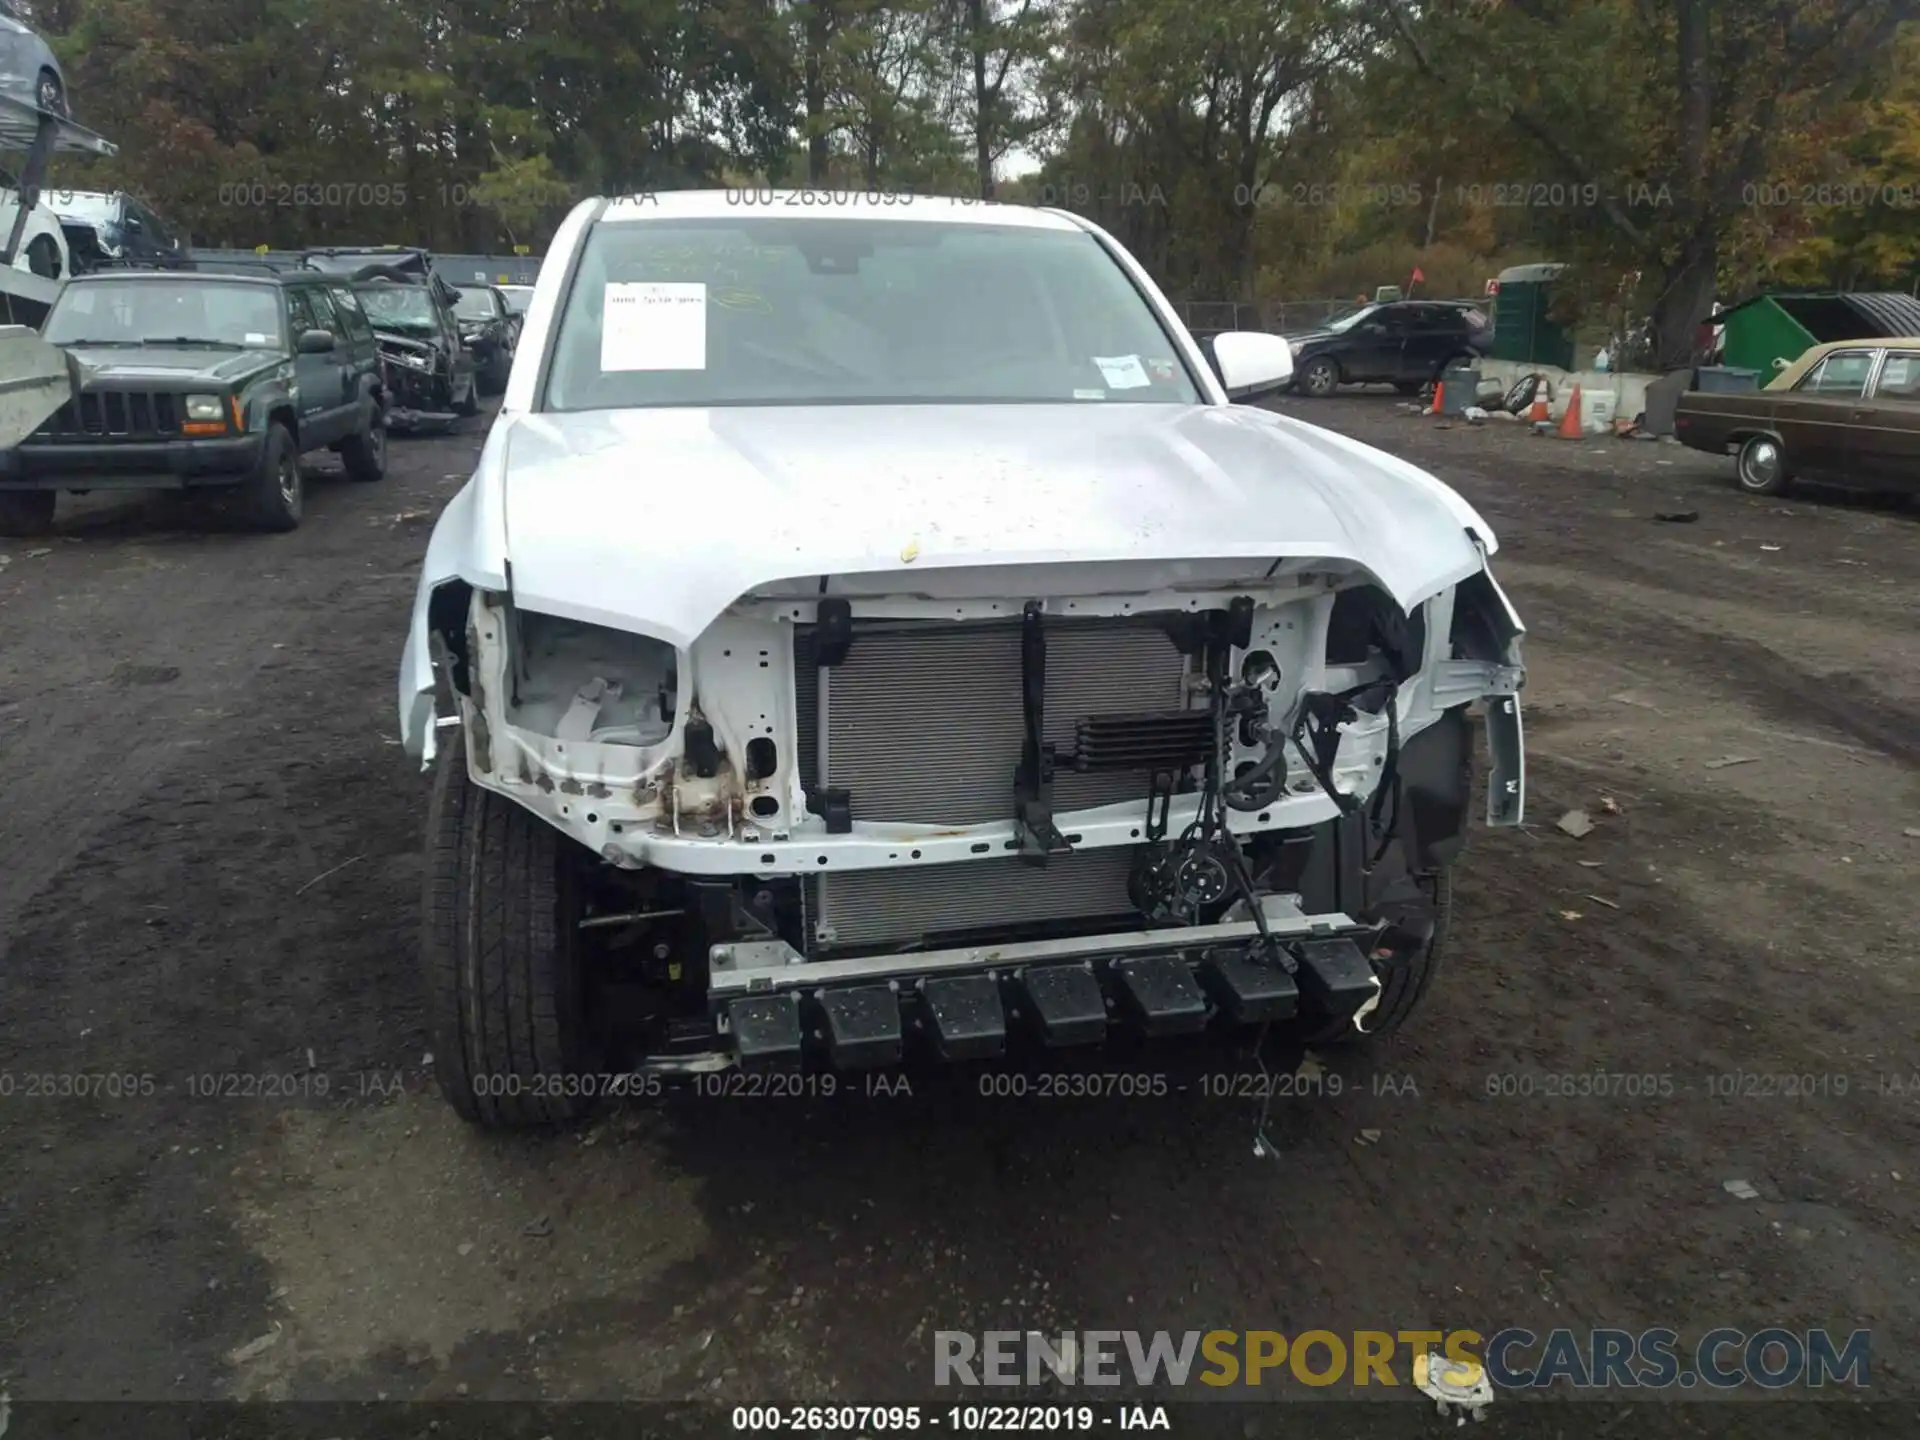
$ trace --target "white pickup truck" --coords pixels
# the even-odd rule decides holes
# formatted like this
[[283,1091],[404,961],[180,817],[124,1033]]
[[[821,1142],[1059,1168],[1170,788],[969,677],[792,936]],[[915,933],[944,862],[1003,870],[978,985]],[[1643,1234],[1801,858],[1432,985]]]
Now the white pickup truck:
[[459,1113],[488,1126],[562,1121],[642,1075],[743,1065],[862,1067],[986,1060],[1136,1031],[1155,1036],[1284,1024],[1326,1041],[1404,1024],[1436,974],[1469,807],[1476,702],[1492,753],[1488,821],[1516,825],[1522,814],[1520,622],[1487,568],[1496,542],[1484,519],[1439,480],[1371,448],[1248,403],[1288,385],[1292,355],[1277,335],[1229,332],[1199,346],[1141,266],[1097,226],[1065,212],[911,197],[737,190],[589,200],[569,215],[543,265],[503,404],[472,478],[441,515],[427,553],[399,681],[400,726],[411,755],[438,768],[430,829],[424,948],[437,1032],[434,1066]]

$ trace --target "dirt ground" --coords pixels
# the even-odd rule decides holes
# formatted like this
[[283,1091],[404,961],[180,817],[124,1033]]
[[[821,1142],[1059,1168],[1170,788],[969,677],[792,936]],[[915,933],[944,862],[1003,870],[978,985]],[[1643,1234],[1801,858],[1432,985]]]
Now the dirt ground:
[[[1529,825],[1471,837],[1449,972],[1408,1034],[1368,1054],[1320,1057],[1337,1081],[1274,1103],[1259,1157],[1255,1100],[1211,1094],[1247,1057],[1170,1049],[1140,1062],[1171,1077],[1161,1099],[990,1098],[972,1076],[911,1076],[912,1092],[797,1101],[679,1098],[558,1135],[497,1140],[465,1129],[433,1090],[414,954],[425,783],[397,748],[393,681],[416,569],[432,517],[469,470],[481,432],[395,444],[393,475],[374,488],[322,480],[299,533],[275,538],[181,530],[152,507],[92,506],[48,540],[0,542],[0,1393],[21,1401],[321,1400],[930,1399],[935,1330],[1623,1327],[1872,1328],[1874,1394],[1912,1403],[1920,1382],[1920,1034],[1915,943],[1920,841],[1920,511],[1820,495],[1761,501],[1734,493],[1725,465],[1663,443],[1554,440],[1409,416],[1386,394],[1282,407],[1410,458],[1460,488],[1499,532],[1497,572],[1528,624]],[[1654,1095],[1549,1095],[1558,1075],[1669,1076]],[[1838,1399],[1776,1433],[1827,1433],[1868,1408]],[[1684,1405],[1696,1434],[1725,1431],[1725,1405]],[[1595,828],[1576,840],[1555,822],[1579,807]],[[1399,1406],[1406,1434],[1432,1428],[1430,1410]],[[1357,1404],[1332,1435],[1376,1425]]]

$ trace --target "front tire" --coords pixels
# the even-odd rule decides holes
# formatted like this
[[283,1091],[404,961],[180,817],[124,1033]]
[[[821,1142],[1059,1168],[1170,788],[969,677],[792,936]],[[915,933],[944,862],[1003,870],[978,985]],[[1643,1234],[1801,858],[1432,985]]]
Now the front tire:
[[0,493],[0,536],[27,538],[43,536],[51,532],[57,501],[56,491],[47,490]]
[[36,101],[41,110],[65,118],[71,119],[71,112],[64,87],[59,77],[51,70],[43,68],[39,73],[36,86]]
[[58,246],[50,236],[40,235],[29,242],[25,251],[29,271],[36,276],[49,279],[61,279],[62,265]]
[[387,457],[387,431],[385,410],[376,403],[370,403],[368,424],[362,431],[342,442],[339,450],[346,475],[353,481],[364,483],[378,482],[385,477]]
[[1332,395],[1340,383],[1340,372],[1337,363],[1330,358],[1321,357],[1310,361],[1302,372],[1301,387],[1304,393],[1313,398],[1326,398]]
[[1378,1004],[1366,1018],[1366,1030],[1357,1033],[1350,1019],[1339,1021],[1308,1036],[1308,1043],[1318,1046],[1367,1041],[1393,1033],[1409,1020],[1428,990],[1439,969],[1448,941],[1453,900],[1453,873],[1450,866],[1445,866],[1417,881],[1432,905],[1433,929],[1425,944],[1405,961],[1392,966],[1374,966],[1382,985]]
[[517,804],[474,784],[468,776],[464,743],[456,739],[438,763],[431,805],[425,873],[422,952],[434,1043],[434,1070],[447,1101],[470,1124],[500,1130],[564,1124],[586,1113],[594,1103],[590,1084],[568,1084],[595,1074],[585,1014],[580,936],[580,857],[572,843]]
[[245,485],[247,517],[253,528],[269,532],[288,532],[297,528],[302,521],[304,505],[304,480],[300,469],[298,448],[291,433],[283,423],[274,422],[269,427],[255,472]]
[[1745,493],[1756,495],[1779,495],[1792,483],[1784,449],[1772,436],[1750,436],[1741,446],[1736,458],[1735,479],[1737,487]]
[[503,394],[508,384],[512,366],[512,356],[506,352],[504,348],[497,348],[488,362],[486,392],[495,395]]

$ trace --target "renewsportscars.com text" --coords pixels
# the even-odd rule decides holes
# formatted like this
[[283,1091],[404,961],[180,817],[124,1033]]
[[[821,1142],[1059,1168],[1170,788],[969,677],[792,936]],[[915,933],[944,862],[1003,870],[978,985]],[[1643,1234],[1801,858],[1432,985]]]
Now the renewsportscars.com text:
[[1452,1366],[1471,1365],[1500,1389],[1694,1389],[1866,1387],[1870,1384],[1871,1332],[1792,1331],[1778,1327],[1747,1331],[1730,1328],[1711,1329],[1689,1344],[1672,1328],[1532,1331],[1510,1327],[1484,1337],[1477,1331],[1404,1330],[1312,1331],[1068,1331],[1047,1335],[1037,1331],[936,1332],[934,1380],[941,1387],[1205,1385],[1215,1387],[1276,1385],[1390,1387],[1411,1384],[1413,1357],[1438,1350]]

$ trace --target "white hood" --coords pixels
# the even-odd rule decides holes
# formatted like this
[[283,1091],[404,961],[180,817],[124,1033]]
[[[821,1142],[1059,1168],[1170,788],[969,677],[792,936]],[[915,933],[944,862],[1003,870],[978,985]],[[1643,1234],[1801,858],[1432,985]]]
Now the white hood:
[[1427,474],[1368,447],[1259,409],[1221,406],[1082,405],[709,408],[514,415],[493,438],[504,451],[504,552],[518,606],[647,633],[684,647],[746,591],[778,581],[822,575],[1074,562],[1244,559],[1325,558],[1362,565],[1406,608],[1479,570],[1495,542],[1484,522],[1455,493]]
[[1362,567],[1406,609],[1481,570],[1496,541],[1483,519],[1454,492],[1427,473],[1360,443],[1251,406],[1064,405],[730,408],[537,414],[503,411],[489,435],[474,477],[446,507],[429,543],[400,677],[401,734],[410,754],[433,756],[428,610],[434,589],[450,579],[510,593],[519,607],[642,633],[684,648],[747,591],[817,577],[1103,562],[1144,562],[1161,570],[1245,560],[1239,578],[1265,574],[1275,560],[1323,559]]

